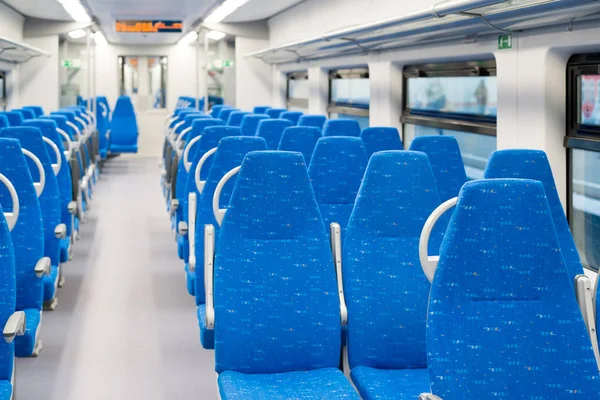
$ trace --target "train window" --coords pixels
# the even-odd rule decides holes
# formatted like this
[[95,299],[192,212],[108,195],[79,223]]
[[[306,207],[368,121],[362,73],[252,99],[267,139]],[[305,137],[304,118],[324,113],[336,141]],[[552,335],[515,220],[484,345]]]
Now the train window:
[[4,110],[5,111],[7,106],[7,102],[6,81],[6,75],[4,72],[0,72],[0,109]]
[[308,112],[309,87],[308,74],[305,70],[304,72],[299,72],[289,73],[287,76],[287,94],[286,105],[289,111],[297,111]]
[[497,83],[496,78],[496,67],[494,61],[417,65],[404,67],[404,108],[401,119],[404,126],[403,133],[405,146],[409,147],[413,137],[429,135],[450,135],[456,137],[460,146],[468,177],[473,180],[481,178],[489,156],[496,148]]
[[330,79],[330,95],[328,111],[330,118],[349,118],[357,120],[362,128],[369,127],[369,121],[370,85],[368,68],[358,68],[356,69],[332,70],[329,75]]
[[565,139],[565,144],[567,148],[568,180],[568,202],[567,213],[573,235],[583,263],[586,268],[598,271],[600,267],[600,173],[600,108],[600,54],[594,54],[574,55],[569,61],[567,75],[567,135]]

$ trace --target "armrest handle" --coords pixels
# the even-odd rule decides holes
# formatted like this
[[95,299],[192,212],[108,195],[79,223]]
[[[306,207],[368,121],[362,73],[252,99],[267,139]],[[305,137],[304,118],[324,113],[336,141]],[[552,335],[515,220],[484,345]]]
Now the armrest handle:
[[192,165],[192,163],[189,159],[189,155],[190,151],[195,144],[200,141],[201,137],[202,136],[198,136],[194,138],[188,143],[187,144],[183,153],[183,162],[186,172],[190,172],[189,171]]
[[58,175],[62,165],[62,159],[60,151],[58,147],[53,141],[46,137],[41,138],[53,151],[57,160],[56,163],[51,163],[55,176]]
[[347,324],[348,316],[347,306],[346,306],[343,286],[342,265],[341,242],[341,229],[339,224],[335,222],[330,224],[330,241],[336,273],[340,306],[341,325],[343,326]]
[[597,364],[600,369],[600,357],[599,348],[594,309],[591,280],[585,274],[580,274],[575,277],[575,288],[577,301],[590,337],[593,351],[596,358]]
[[15,226],[17,222],[19,216],[20,206],[18,194],[14,186],[10,180],[4,175],[0,173],[0,182],[4,184],[7,188],[10,194],[12,202],[12,212],[5,212],[3,213],[9,229],[11,231]]
[[59,239],[63,239],[67,237],[67,229],[66,224],[62,223],[58,225],[57,225],[54,231],[55,236]]
[[204,165],[207,159],[214,154],[217,150],[217,148],[216,147],[209,150],[203,155],[199,161],[195,171],[195,180],[196,186],[200,194],[202,194],[206,181],[201,181],[201,172]]
[[73,215],[76,213],[77,209],[77,202],[75,201],[70,201],[68,205],[68,212]]
[[39,182],[34,182],[34,186],[36,190],[37,196],[40,197],[44,189],[45,185],[46,178],[44,169],[42,164],[38,157],[28,150],[23,147],[22,151],[24,155],[28,157],[33,161],[37,168],[39,172],[40,180]]
[[34,269],[35,275],[39,278],[40,278],[44,275],[48,275],[50,271],[51,265],[51,261],[49,257],[44,257],[40,259],[39,259]]
[[195,192],[191,192],[188,197],[188,229],[189,251],[188,266],[190,271],[194,273],[196,265],[195,246],[196,217],[197,203],[197,196]]
[[205,290],[206,324],[207,330],[214,330],[214,320],[215,318],[214,309],[213,286],[214,256],[215,236],[214,227],[211,223],[204,226],[204,272]]
[[184,221],[180,221],[178,224],[178,231],[179,235],[186,235],[188,232],[188,224]]
[[26,323],[26,317],[24,311],[15,311],[9,318],[3,330],[3,336],[6,343],[12,343],[15,337],[24,335]]
[[448,210],[456,205],[458,197],[450,199],[443,203],[434,210],[425,223],[420,236],[419,245],[419,256],[422,268],[428,280],[432,283],[439,260],[439,256],[428,256],[428,250],[429,238],[434,227],[439,218]]
[[238,166],[227,172],[219,182],[215,190],[213,197],[213,201],[212,203],[214,216],[219,226],[221,225],[227,209],[219,209],[219,201],[222,189],[229,180],[238,173],[242,166]]
[[179,200],[177,199],[171,199],[170,202],[169,217],[172,217],[174,213],[175,213],[179,206]]
[[419,400],[442,400],[441,398],[433,394],[429,393],[424,393],[419,395]]

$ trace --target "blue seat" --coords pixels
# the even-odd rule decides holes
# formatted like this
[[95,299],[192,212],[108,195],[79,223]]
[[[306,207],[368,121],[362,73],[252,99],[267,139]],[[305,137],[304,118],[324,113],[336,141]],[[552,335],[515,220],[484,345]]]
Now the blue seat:
[[314,127],[307,127],[309,126],[302,127],[297,126],[286,128],[283,133],[278,148],[278,150],[299,152],[303,154],[306,163],[309,164],[316,145],[318,141],[322,136],[320,128]]
[[468,180],[457,140],[452,136],[421,136],[416,138],[411,142],[410,150],[423,152],[427,154],[429,158],[431,166],[435,176],[439,194],[442,202],[457,196],[461,188]]
[[221,105],[213,105],[210,111],[210,115],[214,118],[218,118],[220,113],[223,109],[229,108],[229,106]]
[[40,106],[26,106],[22,108],[25,109],[33,111],[34,114],[36,118],[38,118],[44,115],[44,111],[42,107]]
[[2,115],[6,116],[9,122],[10,126],[20,126],[23,122],[23,116],[21,113],[13,111],[8,111],[10,112],[0,112],[0,115]]
[[572,282],[576,276],[584,273],[583,267],[558,194],[549,161],[545,153],[539,150],[503,150],[492,153],[484,174],[485,179],[498,178],[514,178],[538,180],[542,182],[552,214],[554,223],[564,260]]
[[[198,309],[198,318],[200,329],[201,344],[206,349],[214,349],[214,331],[206,329],[205,302],[204,267],[203,263],[204,257],[204,225],[211,224],[215,227],[215,233],[219,233],[219,227],[214,216],[212,206],[213,197],[218,183],[224,175],[232,169],[242,164],[243,160],[248,152],[268,149],[264,139],[256,137],[231,137],[223,139],[219,142],[210,168],[203,168],[201,174],[207,169],[206,183],[201,193],[196,189],[198,197],[198,204],[195,221],[196,226],[194,239],[195,243],[195,254],[196,264],[194,268],[188,270],[193,281],[195,298]],[[227,208],[236,179],[231,179],[223,188],[219,201],[219,208]]]
[[360,125],[358,121],[351,119],[342,118],[338,119],[331,119],[326,121],[323,127],[323,137],[332,136],[341,136],[360,137],[361,133]]
[[264,119],[260,121],[256,130],[256,135],[265,139],[270,150],[277,150],[284,130],[289,127],[292,127],[293,125],[290,121],[282,119]]
[[253,113],[256,114],[264,114],[272,107],[268,106],[255,106],[253,110]]
[[323,127],[327,119],[325,116],[319,115],[304,115],[299,119],[298,123],[298,126],[309,126],[316,127],[322,130]]
[[298,111],[287,111],[282,113],[279,117],[279,118],[284,119],[291,121],[293,125],[298,125],[299,120],[303,115],[303,113]]
[[299,153],[269,151],[249,153],[244,160],[220,232],[219,245],[216,249],[214,276],[215,332],[215,357],[219,389],[222,399],[254,399],[258,393],[272,399],[300,398],[305,399],[360,399],[339,368],[341,344],[340,331],[340,309],[335,272],[328,240],[311,187],[304,160]]
[[240,125],[241,132],[243,136],[255,136],[257,132],[257,128],[260,121],[266,119],[270,119],[268,115],[262,114],[252,114],[244,116]]
[[23,109],[14,109],[10,111],[12,111],[20,113],[22,116],[24,121],[26,120],[35,119],[36,117],[34,111],[29,109],[21,108]]
[[2,115],[0,112],[0,129],[3,128],[10,126],[9,120],[8,119],[6,115]]
[[99,135],[99,150],[100,158],[104,160],[107,156],[109,147],[109,143],[110,115],[110,106],[106,97],[104,96],[97,96],[96,101],[96,125]]
[[137,153],[138,149],[138,127],[135,112],[130,98],[126,96],[122,96],[117,100],[110,124],[110,152],[115,154],[124,153]]
[[[10,180],[15,188],[19,199],[19,216],[11,234],[14,251],[16,274],[16,310],[24,311],[26,315],[26,328],[24,336],[20,336],[15,339],[15,350],[17,356],[24,357],[36,354],[42,348],[39,339],[39,326],[43,303],[44,280],[42,276],[36,276],[36,266],[44,260],[44,228],[41,210],[36,189],[20,144],[19,140],[0,138],[0,172]],[[4,211],[14,210],[11,197],[5,186],[0,183],[0,203]],[[0,254],[7,248],[0,246]]]
[[323,221],[328,230],[331,223],[337,222],[343,231],[346,226],[354,205],[357,193],[360,187],[367,164],[367,158],[364,146],[360,138],[346,137],[323,137],[318,141],[309,165],[309,174],[313,187],[315,196],[320,209]]
[[[382,151],[371,157],[346,230],[343,243],[343,283],[348,311],[347,343],[351,378],[364,399],[414,399],[421,393],[430,391],[425,342],[425,330],[430,284],[422,270],[419,261],[419,239],[426,220],[440,204],[434,176],[425,153],[406,151]],[[430,253],[438,254],[444,231],[438,228],[429,243]]]
[[51,263],[50,273],[44,276],[44,297],[45,307],[52,309],[56,306],[56,297],[60,274],[60,248],[61,240],[55,232],[61,223],[60,197],[58,183],[40,129],[32,126],[21,126],[17,127],[10,127],[0,130],[0,137],[19,140],[22,148],[32,153],[39,161],[43,169],[44,179],[42,179],[39,167],[30,157],[26,157],[30,173],[35,182],[45,181],[42,191],[39,195],[39,202],[42,213],[42,218],[44,226],[44,255],[50,259]]
[[246,115],[250,115],[252,113],[240,111],[235,111],[237,112],[232,112],[229,116],[227,123],[228,126],[241,126],[242,121],[243,119]]
[[228,121],[229,117],[233,112],[240,111],[239,109],[233,108],[225,108],[220,111],[217,118],[222,120],[224,121]]
[[600,398],[600,378],[590,339],[577,304],[553,224],[553,218],[542,183],[530,180],[510,179],[468,181],[462,189],[442,244],[440,258],[431,287],[427,326],[427,352],[432,393],[446,400],[483,399],[561,399],[570,398],[591,399]]
[[[56,130],[57,126],[55,121],[48,119],[37,119],[24,122],[23,126],[31,126],[40,129],[44,138],[52,141],[58,150],[58,154],[61,158],[60,168],[56,176],[59,188],[61,219],[61,223],[65,224],[66,230],[66,236],[61,240],[60,253],[60,262],[64,263],[68,261],[70,256],[73,225],[73,210],[69,210],[69,206],[73,207],[73,190],[71,170],[69,163],[64,153],[65,149],[62,140]],[[52,163],[57,163],[55,150],[50,144],[46,143],[47,150]]]
[[280,115],[288,110],[284,108],[269,108],[264,114],[268,115],[270,119],[276,119],[280,118]]
[[362,139],[369,158],[376,152],[388,150],[404,150],[403,145],[397,128],[391,127],[372,127],[363,129],[361,136]]

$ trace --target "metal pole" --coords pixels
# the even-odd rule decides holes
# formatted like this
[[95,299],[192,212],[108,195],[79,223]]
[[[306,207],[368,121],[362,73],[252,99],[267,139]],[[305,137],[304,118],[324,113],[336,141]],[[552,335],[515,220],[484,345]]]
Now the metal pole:
[[92,100],[93,108],[92,106],[92,111],[94,115],[94,118],[97,114],[97,91],[96,93],[97,87],[96,88],[97,82],[97,62],[96,53],[97,45],[94,39],[93,46],[93,66],[92,93],[93,95]]
[[88,99],[87,104],[87,108],[91,113],[91,101],[92,83],[91,66],[92,68],[91,57],[91,30],[88,28],[86,37],[87,65],[87,91]]
[[208,112],[209,94],[209,82],[208,78],[209,68],[209,39],[207,34],[209,30],[205,29],[204,32],[204,52],[205,66],[204,71],[205,71],[204,75],[205,85],[205,97],[206,99],[204,107],[204,112],[206,113]]
[[201,111],[200,110],[200,39],[199,34],[196,40],[196,58],[196,93],[195,95],[197,103],[197,110]]

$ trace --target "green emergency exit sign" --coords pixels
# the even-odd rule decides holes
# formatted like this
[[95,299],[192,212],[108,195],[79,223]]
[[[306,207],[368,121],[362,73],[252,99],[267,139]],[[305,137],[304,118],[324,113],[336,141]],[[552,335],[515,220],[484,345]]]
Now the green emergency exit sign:
[[498,38],[498,49],[502,50],[507,49],[511,49],[512,47],[512,35],[508,34],[504,34],[506,35],[499,35]]
[[81,61],[77,59],[73,60],[63,59],[65,60],[61,60],[61,63],[62,67],[69,68],[79,68],[81,65]]

